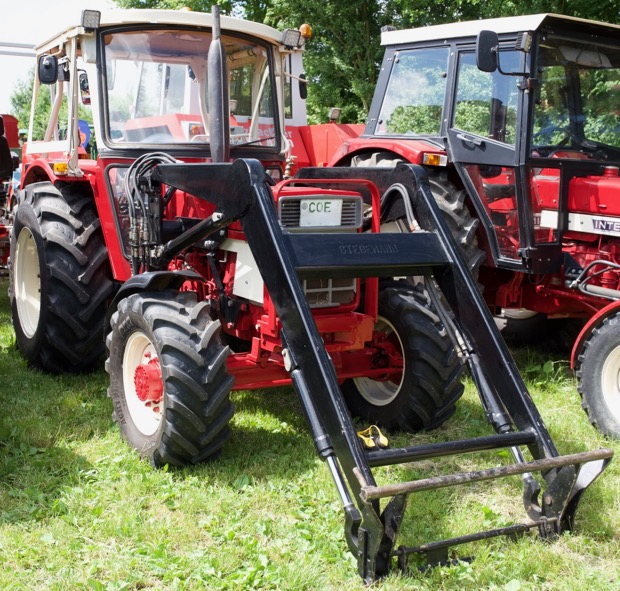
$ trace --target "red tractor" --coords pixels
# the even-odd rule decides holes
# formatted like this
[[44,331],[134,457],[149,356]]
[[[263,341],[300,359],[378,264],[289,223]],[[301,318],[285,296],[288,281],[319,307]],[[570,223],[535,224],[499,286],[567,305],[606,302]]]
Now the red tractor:
[[[360,136],[347,138],[329,160],[331,166],[366,167],[392,167],[403,161],[426,167],[433,193],[482,288],[485,300],[495,314],[504,311],[511,332],[532,330],[551,318],[579,318],[584,326],[574,342],[571,362],[576,370],[582,403],[592,423],[605,434],[620,438],[620,75],[620,26],[546,14],[542,14],[383,32],[384,60],[365,130]],[[385,230],[401,231],[409,225],[405,219]]]
[[[327,464],[343,507],[346,539],[365,582],[386,574],[397,555],[404,568],[409,554],[426,554],[426,546],[393,550],[410,492],[438,488],[432,479],[379,486],[372,468],[487,449],[509,448],[511,464],[448,476],[440,486],[522,474],[526,522],[474,536],[473,540],[537,528],[546,537],[570,528],[581,494],[606,466],[612,454],[608,449],[560,457],[519,375],[432,196],[422,168],[403,164],[393,170],[307,169],[288,180],[286,123],[302,103],[298,68],[303,38],[300,31],[279,32],[263,25],[221,16],[214,8],[214,15],[177,11],[83,12],[81,22],[38,47],[35,94],[50,86],[55,100],[45,137],[33,137],[32,126],[23,153],[22,185],[11,236],[10,299],[18,349],[32,365],[52,372],[86,371],[97,367],[105,351],[114,415],[125,440],[156,466],[203,462],[218,457],[228,437],[233,410],[230,391],[293,384],[318,451]],[[392,430],[415,431],[439,426],[452,414],[463,389],[461,377],[466,366],[471,372],[494,434],[456,442],[386,449],[381,438],[366,450],[351,416]],[[416,220],[419,232],[395,234],[379,232],[382,222],[400,221],[405,210]],[[431,558],[443,558],[458,539],[438,542]],[[80,117],[79,104],[92,106],[92,124]],[[545,481],[545,503],[539,501],[538,471]],[[395,277],[425,277],[418,285]]]
[[9,236],[12,219],[12,213],[16,198],[15,191],[14,171],[19,168],[19,157],[14,150],[19,148],[17,119],[9,114],[0,115],[0,267],[6,267],[9,254]]

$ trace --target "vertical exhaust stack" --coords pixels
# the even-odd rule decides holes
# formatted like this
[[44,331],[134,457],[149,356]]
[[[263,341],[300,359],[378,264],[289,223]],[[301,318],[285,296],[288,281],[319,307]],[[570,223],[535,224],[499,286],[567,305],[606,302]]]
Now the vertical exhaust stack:
[[208,90],[209,130],[212,162],[228,162],[230,153],[229,93],[227,68],[225,50],[221,41],[220,18],[220,8],[215,4],[212,8],[213,22],[213,36],[208,53]]

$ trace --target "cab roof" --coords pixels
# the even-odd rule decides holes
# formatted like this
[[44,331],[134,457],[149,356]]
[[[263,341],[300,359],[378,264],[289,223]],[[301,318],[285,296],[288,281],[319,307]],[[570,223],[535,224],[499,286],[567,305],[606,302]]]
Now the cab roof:
[[[213,15],[209,13],[179,10],[137,9],[119,10],[101,11],[100,27],[105,27],[119,25],[167,25],[211,28],[213,23]],[[229,32],[244,33],[264,40],[272,44],[279,44],[283,34],[275,28],[259,23],[222,15],[220,21],[222,33]],[[74,22],[56,35],[35,47],[37,53],[46,52],[48,48],[56,46],[64,39],[78,35],[81,31],[80,22]]]
[[381,45],[390,45],[429,41],[445,41],[457,38],[476,37],[481,30],[492,30],[499,34],[508,33],[516,33],[524,31],[535,31],[543,25],[552,22],[557,25],[573,26],[578,25],[582,28],[595,29],[605,29],[615,35],[620,34],[620,26],[611,24],[555,14],[546,13],[540,14],[478,20],[392,31],[382,32]]

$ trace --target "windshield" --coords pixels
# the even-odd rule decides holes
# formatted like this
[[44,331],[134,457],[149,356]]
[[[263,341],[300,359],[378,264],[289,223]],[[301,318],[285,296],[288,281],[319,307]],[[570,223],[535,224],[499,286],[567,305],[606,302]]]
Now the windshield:
[[431,49],[405,50],[395,53],[394,64],[387,87],[375,133],[379,135],[438,135],[440,131],[446,84],[446,77],[448,58],[448,48],[435,48]]
[[580,42],[557,35],[542,39],[539,57],[539,67],[541,83],[534,109],[533,134],[533,149],[536,155],[554,155],[561,149],[563,157],[575,157],[618,158],[620,145],[620,48],[602,42]]
[[[197,143],[209,143],[209,120],[207,56],[211,38],[211,32],[176,29],[148,31],[117,31],[104,34],[102,46],[104,52],[106,85],[107,131],[108,141],[113,144],[152,144],[161,145]],[[230,100],[230,146],[252,143],[258,145],[275,147],[279,145],[276,129],[273,83],[268,47],[256,41],[221,35],[227,58]]]

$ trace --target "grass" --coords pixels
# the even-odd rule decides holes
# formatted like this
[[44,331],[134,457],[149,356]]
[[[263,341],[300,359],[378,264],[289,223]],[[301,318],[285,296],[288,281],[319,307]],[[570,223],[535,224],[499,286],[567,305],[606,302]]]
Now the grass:
[[[123,443],[111,418],[111,402],[106,398],[107,376],[103,371],[89,376],[50,376],[28,368],[15,349],[7,296],[7,280],[1,279],[0,292],[0,588],[4,590],[234,590],[258,589],[335,591],[363,589],[354,561],[346,549],[340,503],[325,465],[316,456],[295,395],[288,387],[271,391],[235,393],[234,435],[221,458],[212,464],[178,470],[154,470]],[[530,534],[516,541],[498,539],[465,547],[462,552],[476,555],[473,562],[404,575],[395,572],[372,588],[388,591],[406,590],[581,590],[614,591],[620,588],[620,469],[616,460],[584,495],[578,512],[575,532],[549,544]],[[520,480],[512,478],[411,496],[399,543],[412,545],[523,519]],[[562,359],[526,349],[517,352],[518,363],[534,398],[562,454],[610,446],[620,448],[593,431],[580,407],[573,377]],[[469,387],[454,417],[439,431],[414,437],[398,436],[395,443],[438,440],[446,436],[474,436],[489,433],[475,394]],[[416,473],[435,474],[453,470],[476,469],[493,464],[493,454],[475,454],[416,466]],[[386,476],[411,477],[405,468],[384,469]]]

